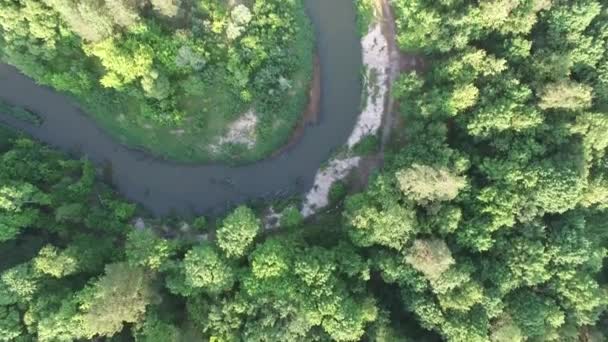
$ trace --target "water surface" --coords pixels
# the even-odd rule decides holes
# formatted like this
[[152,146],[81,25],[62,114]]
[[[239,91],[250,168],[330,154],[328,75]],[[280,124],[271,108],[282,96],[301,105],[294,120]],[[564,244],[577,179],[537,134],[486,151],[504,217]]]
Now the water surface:
[[112,182],[125,197],[142,205],[156,214],[163,215],[173,210],[180,213],[215,214],[231,206],[255,199],[289,195],[306,191],[312,186],[315,172],[334,150],[345,143],[355,124],[359,109],[361,90],[361,49],[355,21],[355,12],[352,0],[307,0],[306,5],[316,31],[317,46],[321,67],[321,97],[319,123],[307,128],[299,143],[277,157],[238,167],[219,165],[186,165],[160,159],[146,153],[130,149],[120,144],[100,128],[78,108],[77,104],[67,96],[46,87],[40,86],[7,64],[0,64],[0,99],[17,106],[28,108],[45,118],[42,126],[33,126],[0,113],[0,122],[21,130],[46,143],[77,156],[85,156],[98,165],[112,165]]

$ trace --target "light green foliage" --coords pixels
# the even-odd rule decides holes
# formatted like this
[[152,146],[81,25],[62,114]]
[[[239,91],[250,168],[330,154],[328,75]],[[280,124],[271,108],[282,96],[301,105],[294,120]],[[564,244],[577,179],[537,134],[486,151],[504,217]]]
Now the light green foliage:
[[252,14],[246,6],[241,3],[233,8],[230,13],[230,19],[226,31],[227,38],[230,40],[233,40],[241,36],[243,32],[247,29],[247,26],[250,22],[252,18]]
[[109,12],[112,16],[115,23],[120,26],[127,28],[139,22],[141,18],[139,11],[139,7],[142,2],[139,0],[105,0],[105,4]]
[[579,273],[570,279],[555,282],[554,289],[565,308],[569,311],[577,326],[591,325],[598,321],[600,316],[608,307],[608,290],[599,286],[596,280],[592,278],[587,274],[583,274]]
[[50,245],[47,245],[39,251],[38,255],[34,260],[34,267],[38,272],[50,275],[54,277],[59,278],[72,274],[78,271],[78,262],[77,255],[73,255],[65,250],[60,250],[54,246]]
[[81,293],[80,302],[80,308],[84,313],[81,318],[85,336],[91,337],[96,335],[109,337],[121,331],[124,323],[135,323],[141,320],[146,311],[147,305],[151,302],[153,294],[148,277],[141,268],[134,268],[125,263],[107,264],[105,275]]
[[14,183],[10,182],[0,187],[0,209],[2,213],[0,220],[0,241],[6,241],[15,238],[19,233],[23,229],[34,223],[37,217],[37,210],[31,207],[32,205],[39,204],[46,204],[49,200],[46,195],[29,183]]
[[[243,279],[244,290],[250,300],[249,305],[253,311],[247,315],[257,324],[246,325],[242,336],[256,340],[271,336],[279,340],[308,340],[314,336],[315,326],[322,328],[325,336],[337,341],[355,341],[360,339],[364,332],[365,326],[376,318],[377,312],[375,302],[364,294],[357,294],[351,291],[358,288],[369,278],[369,267],[350,245],[343,244],[330,249],[318,247],[307,247],[302,240],[286,238],[270,239],[258,246],[251,256],[250,264]],[[265,321],[271,321],[276,323],[271,325],[261,324]]]
[[256,249],[251,255],[251,271],[255,278],[260,279],[270,279],[283,276],[290,270],[291,264],[291,257],[289,249],[289,245],[279,240],[274,239],[270,239]]
[[501,240],[497,245],[497,250],[501,252],[501,255],[504,259],[504,263],[509,269],[510,273],[510,277],[509,281],[520,283],[530,286],[538,285],[545,282],[551,278],[552,272],[550,265],[551,256],[546,250],[542,241],[536,241],[519,237],[513,237],[508,240]]
[[[20,219],[20,245],[9,251],[11,258],[3,258],[0,274],[0,303],[2,336],[13,340],[15,334],[22,333],[25,341],[33,340],[48,341],[84,339],[100,334],[111,334],[122,329],[122,324],[112,321],[114,317],[134,323],[139,319],[137,314],[129,314],[130,310],[139,311],[143,307],[137,303],[137,294],[143,296],[144,290],[127,291],[124,287],[141,285],[139,279],[144,277],[143,271],[126,267],[114,266],[108,268],[108,274],[98,281],[95,276],[102,275],[104,266],[124,255],[121,242],[135,207],[119,200],[104,186],[96,182],[96,171],[90,162],[65,159],[63,155],[26,139],[19,139],[7,145],[0,155],[0,183],[3,187],[2,217],[15,224],[17,215],[27,214],[28,220]],[[31,239],[32,234],[39,240],[32,248],[22,244]],[[90,280],[95,284],[81,291]]]
[[355,5],[357,10],[357,27],[360,35],[363,36],[367,34],[370,27],[373,23],[376,18],[376,9],[374,0],[354,0]]
[[246,207],[242,206],[237,208],[223,220],[221,226],[217,232],[218,245],[227,257],[234,258],[238,258],[244,256],[247,251],[252,244],[254,239],[261,229],[261,223],[252,210]]
[[232,286],[235,280],[234,270],[227,260],[222,257],[214,247],[208,245],[204,245],[193,248],[186,253],[183,263],[183,270],[185,278],[185,285],[195,290],[200,289],[209,293],[218,293],[229,290]]
[[151,47],[141,44],[133,47],[127,46],[119,46],[116,40],[112,38],[109,38],[88,46],[86,50],[88,54],[99,58],[107,73],[99,80],[104,87],[120,89],[139,78],[147,76],[154,80],[154,76],[152,70],[153,51]]
[[[398,42],[404,50],[424,52],[429,64],[423,74],[404,74],[393,88],[405,120],[406,147],[397,150],[383,172],[394,177],[403,194],[397,201],[387,189],[379,197],[386,203],[398,203],[398,209],[413,211],[414,223],[404,248],[385,249],[389,244],[380,238],[368,239],[361,245],[359,235],[350,233],[351,238],[372,253],[383,280],[400,287],[399,298],[416,317],[422,327],[439,333],[446,341],[475,341],[576,340],[585,335],[586,326],[597,324],[606,308],[605,279],[605,262],[607,242],[595,217],[605,217],[606,181],[606,147],[603,130],[606,115],[604,66],[606,47],[605,5],[593,0],[571,2],[492,0],[466,4],[456,1],[392,1],[397,18]],[[352,208],[379,191],[373,184],[366,192],[348,199],[345,214],[348,224],[353,224]],[[455,189],[436,177],[441,170],[461,180]],[[396,209],[379,209],[374,215],[386,219]],[[383,233],[393,243],[403,235]],[[427,173],[435,177],[413,176]]]
[[578,84],[574,82],[562,82],[558,83],[552,83],[543,88],[540,94],[540,101],[539,106],[543,109],[559,109],[572,110],[585,109],[591,106],[592,96],[592,88],[586,85]]
[[521,329],[514,323],[510,317],[506,316],[500,318],[497,322],[493,324],[492,331],[490,338],[492,342],[523,342],[523,338]]
[[47,5],[51,7],[60,14],[62,19],[67,23],[72,30],[85,40],[90,41],[98,41],[111,35],[113,30],[113,21],[108,12],[103,0],[94,0],[83,2],[72,0],[43,0]]
[[405,260],[415,269],[423,273],[428,279],[433,281],[438,280],[440,276],[450,268],[455,262],[451,255],[450,251],[444,241],[438,240],[415,240],[411,248],[407,249],[407,254]]
[[450,97],[447,104],[448,108],[451,108],[453,113],[456,114],[475,105],[479,96],[479,89],[472,84],[463,84],[465,85],[460,85],[455,88]]
[[138,266],[146,268],[153,271],[157,271],[172,255],[174,251],[174,247],[172,243],[164,239],[158,237],[150,230],[133,230],[128,234],[125,249],[127,259],[130,265],[135,267]]
[[170,84],[168,79],[165,75],[160,75],[156,70],[152,70],[147,74],[143,75],[141,82],[142,87],[147,97],[153,98],[158,100],[162,100],[166,98],[170,95]]
[[584,179],[581,178],[580,170],[573,169],[563,165],[553,165],[546,163],[543,169],[538,171],[539,179],[534,200],[539,207],[550,213],[562,213],[569,209],[571,209],[580,201],[583,188],[585,186]]
[[589,206],[598,205],[605,209],[608,204],[608,182],[603,178],[596,178],[590,180],[587,190],[584,194],[581,203],[583,205],[589,207]]
[[446,201],[453,200],[461,189],[465,187],[466,181],[464,177],[454,175],[444,168],[437,169],[426,165],[414,164],[409,168],[399,171],[396,175],[400,189],[407,197],[420,203],[424,203],[436,201]]
[[358,194],[348,198],[345,204],[345,215],[347,222],[352,228],[349,233],[356,244],[362,246],[369,246],[377,244],[400,250],[415,232],[416,226],[415,212],[410,208],[402,206],[399,202],[399,194],[394,182],[390,178],[380,177],[370,186],[370,190],[363,194]]
[[171,17],[175,17],[178,13],[181,4],[181,0],[150,0],[154,9],[159,13],[164,16]]
[[586,148],[592,151],[597,151],[601,153],[608,147],[608,137],[605,133],[608,129],[608,116],[604,113],[584,113],[576,117],[576,122],[572,127],[572,132],[582,135],[583,139],[583,143]]
[[529,108],[527,104],[532,95],[531,89],[526,86],[521,84],[518,80],[505,78],[499,81],[492,87],[484,88],[483,97],[478,106],[474,111],[467,124],[467,128],[470,134],[476,136],[487,137],[496,132],[510,131],[521,132],[538,126],[543,122],[543,118],[539,112],[533,108]]

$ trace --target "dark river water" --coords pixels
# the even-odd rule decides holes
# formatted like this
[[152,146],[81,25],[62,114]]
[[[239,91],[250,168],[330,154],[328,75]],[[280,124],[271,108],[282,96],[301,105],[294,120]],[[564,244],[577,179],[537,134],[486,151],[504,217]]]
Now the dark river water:
[[332,151],[345,143],[355,124],[359,109],[361,90],[361,49],[356,27],[354,6],[352,0],[307,0],[307,7],[316,31],[318,53],[320,58],[322,91],[320,117],[317,124],[307,128],[300,142],[279,156],[253,164],[237,167],[218,165],[185,165],[159,159],[147,154],[124,147],[102,130],[68,97],[46,87],[36,85],[33,81],[6,64],[0,64],[0,99],[13,105],[26,107],[44,118],[44,124],[35,127],[0,113],[0,122],[21,130],[43,142],[78,156],[84,155],[99,165],[111,165],[113,183],[122,194],[158,215],[174,211],[179,213],[216,214],[227,208],[250,200],[290,195],[307,191],[312,185],[316,170],[330,155]]

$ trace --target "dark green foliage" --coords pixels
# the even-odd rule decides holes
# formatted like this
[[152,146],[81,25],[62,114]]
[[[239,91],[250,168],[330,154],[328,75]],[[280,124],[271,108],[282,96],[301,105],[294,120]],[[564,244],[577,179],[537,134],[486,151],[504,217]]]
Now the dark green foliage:
[[[481,1],[477,3],[395,0],[399,42],[403,49],[421,51],[433,64],[425,74],[405,73],[394,88],[405,116],[407,147],[394,152],[384,171],[366,193],[348,199],[345,215],[353,240],[373,253],[384,281],[398,285],[405,310],[413,312],[423,327],[438,332],[447,341],[470,341],[577,340],[586,334],[587,327],[596,324],[608,305],[607,284],[597,278],[605,259],[608,240],[598,235],[597,215],[605,218],[606,145],[596,129],[601,129],[608,114],[595,94],[603,94],[603,60],[608,56],[605,6],[596,1]],[[412,227],[397,234],[392,232],[404,219],[391,219],[396,211],[412,211]],[[398,186],[400,195],[389,190]]]
[[21,323],[20,313],[16,308],[9,306],[0,306],[0,341],[13,341],[22,334],[23,327]]
[[[46,241],[30,261],[0,271],[0,312],[4,312],[0,325],[5,337],[21,333],[36,331],[37,340],[44,341],[90,337],[97,335],[111,335],[122,329],[122,324],[103,317],[104,313],[112,316],[123,310],[141,310],[143,306],[137,306],[130,302],[121,302],[120,287],[115,288],[109,293],[102,289],[106,286],[114,287],[111,283],[136,286],[138,273],[143,276],[143,272],[127,268],[108,268],[107,277],[95,283],[95,276],[103,274],[105,265],[115,260],[122,255],[122,248],[116,248],[117,242],[123,238],[134,210],[134,206],[118,200],[110,190],[95,181],[95,168],[86,161],[68,160],[61,154],[24,139],[17,139],[11,144],[11,148],[0,155],[0,187],[3,193],[0,231],[5,239],[15,240],[17,246],[29,234],[38,234],[42,241]],[[119,320],[132,321],[136,315],[114,316]],[[85,292],[94,297],[84,305]],[[90,279],[95,285],[85,291],[85,285]],[[27,313],[28,319],[20,320]]]
[[139,330],[134,331],[135,342],[175,342],[182,341],[179,328],[172,324],[161,319],[157,315],[151,314],[146,316],[146,318]]
[[302,215],[298,208],[292,205],[290,205],[284,209],[281,213],[280,224],[281,227],[292,228],[297,227],[302,224],[303,219]]
[[197,230],[198,231],[202,231],[206,230],[207,226],[207,221],[205,217],[201,216],[202,217],[197,217],[193,222],[192,224],[193,228]]
[[345,183],[341,181],[338,181],[333,184],[332,185],[329,191],[328,198],[330,203],[332,204],[336,204],[341,201],[346,197],[348,189]]
[[[260,218],[250,209],[240,206],[219,221],[215,232],[210,229],[210,241],[168,241],[147,230],[134,230],[129,223],[135,210],[96,181],[94,167],[86,161],[69,160],[28,140],[16,139],[0,156],[0,239],[17,249],[30,233],[40,237],[35,251],[10,260],[0,272],[0,337],[45,341],[89,339],[132,335],[138,341],[423,341],[440,339],[453,342],[605,341],[608,301],[608,165],[606,132],[607,40],[605,5],[595,1],[485,1],[466,3],[457,1],[395,0],[401,47],[425,51],[432,64],[424,75],[408,73],[393,88],[405,116],[406,146],[387,153],[383,169],[363,192],[346,198],[338,216],[334,210],[303,222],[295,206],[281,208],[283,229],[263,233]],[[242,26],[251,19],[243,9],[230,14],[232,40],[243,34]],[[157,101],[165,96],[162,75],[168,66],[145,86]],[[128,16],[129,2],[124,2],[125,15],[112,20],[112,27],[144,19]],[[50,39],[24,37],[22,48],[55,43]],[[110,81],[128,82],[133,70],[117,68]],[[121,46],[121,54],[145,54],[145,46]],[[30,8],[53,26],[53,15]],[[184,14],[165,15],[163,20],[172,21]],[[345,188],[338,192],[340,200],[347,194]]]
[[377,152],[380,146],[380,142],[377,135],[367,135],[353,147],[353,152],[360,156],[365,156],[373,154]]

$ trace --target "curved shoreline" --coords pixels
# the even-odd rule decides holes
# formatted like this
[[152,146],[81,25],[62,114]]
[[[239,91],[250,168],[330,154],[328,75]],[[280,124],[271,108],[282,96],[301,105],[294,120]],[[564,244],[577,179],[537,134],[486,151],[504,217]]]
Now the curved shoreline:
[[155,214],[162,215],[172,211],[210,215],[223,211],[229,207],[251,200],[300,193],[308,190],[312,184],[315,173],[321,164],[326,161],[334,149],[342,145],[350,134],[359,114],[359,102],[361,91],[361,49],[356,29],[355,10],[351,0],[307,0],[306,5],[316,32],[321,74],[320,118],[318,124],[307,126],[298,143],[286,149],[281,154],[254,164],[238,167],[214,164],[208,165],[185,165],[161,159],[121,145],[95,124],[91,118],[83,114],[70,98],[45,87],[39,86],[13,68],[0,63],[0,98],[15,105],[29,108],[45,118],[45,122],[37,128],[1,115],[0,120],[12,127],[21,130],[50,145],[79,156],[84,155],[98,165],[111,164],[114,186],[130,200],[140,203]]
[[[326,168],[318,170],[315,176],[314,184],[310,191],[306,194],[301,212],[306,217],[313,215],[320,209],[329,205],[329,194],[334,183],[343,180],[356,170],[358,175],[359,183],[367,184],[371,171],[378,168],[383,164],[384,154],[384,148],[387,143],[395,121],[395,109],[396,105],[392,95],[392,86],[401,71],[401,53],[396,42],[396,30],[391,7],[387,0],[376,0],[375,5],[374,19],[368,28],[368,32],[361,38],[363,61],[367,81],[363,108],[354,129],[345,145],[346,152],[329,160]],[[380,136],[380,150],[372,155],[361,157],[354,153],[353,148],[368,135]],[[357,184],[354,188],[361,188],[361,184]]]
[[321,71],[319,58],[317,53],[315,53],[313,59],[313,69],[312,76],[309,88],[308,100],[306,108],[303,111],[301,116],[293,130],[290,137],[287,142],[280,147],[269,156],[271,158],[278,156],[292,147],[299,142],[302,137],[307,126],[311,124],[316,124],[319,119],[321,98]]

